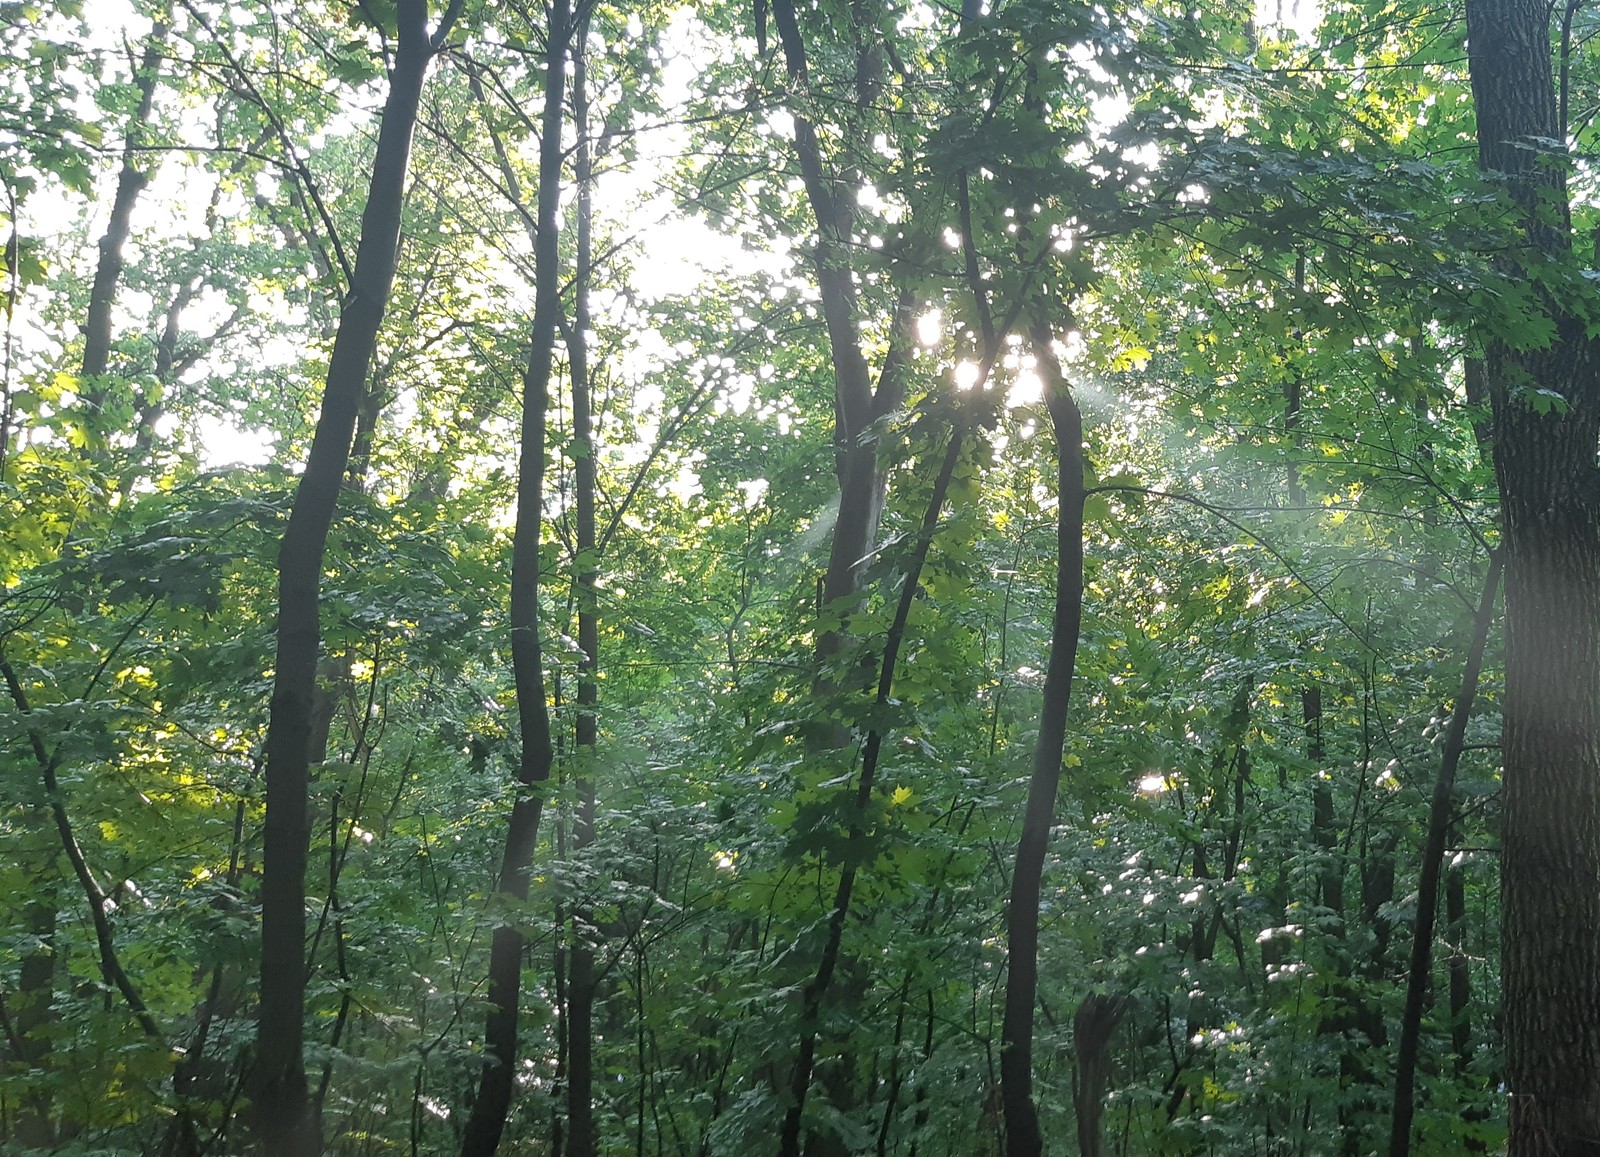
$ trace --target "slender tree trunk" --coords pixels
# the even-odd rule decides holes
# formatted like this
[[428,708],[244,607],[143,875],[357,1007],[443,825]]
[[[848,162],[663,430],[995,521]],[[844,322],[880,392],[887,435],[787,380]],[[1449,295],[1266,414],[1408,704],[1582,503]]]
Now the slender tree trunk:
[[[805,1106],[814,1069],[819,1017],[841,959],[843,934],[859,867],[854,862],[847,862],[841,869],[817,970],[802,992],[801,1037],[790,1083],[788,1103],[778,1143],[780,1157],[800,1157]],[[880,715],[889,704],[900,649],[923,569],[964,441],[965,430],[959,425],[954,428],[922,522],[916,548],[904,579],[894,619],[887,635],[874,703]],[[852,843],[866,836],[862,826],[869,809],[884,736],[881,726],[872,728],[863,742],[861,768],[850,818]]]
[[1454,784],[1475,697],[1501,577],[1503,555],[1496,553],[1491,560],[1476,618],[1473,641],[1466,657],[1461,690],[1454,706],[1433,791],[1418,888],[1417,913],[1414,922],[1409,971],[1394,1073],[1394,1090],[1389,1157],[1408,1157],[1415,1104],[1415,1081],[1425,1000],[1432,967],[1433,934],[1442,864],[1451,821]]
[[367,484],[380,416],[389,400],[388,378],[392,370],[392,360],[380,363],[371,376],[358,407],[357,418],[352,441],[352,448],[346,470],[346,485],[353,491],[364,492]]
[[[822,588],[822,610],[827,627],[818,634],[817,655],[822,665],[841,654],[844,636],[835,620],[847,613],[858,588],[861,569],[873,546],[886,483],[878,459],[877,425],[898,406],[903,393],[902,377],[910,353],[910,299],[902,302],[876,388],[862,348],[856,295],[848,256],[857,182],[826,171],[816,128],[802,111],[792,108],[796,153],[807,197],[816,222],[814,266],[832,358],[835,382],[835,462],[840,497]],[[773,0],[772,9],[791,82],[802,96],[809,87],[809,65],[792,0]],[[878,82],[879,65],[875,53],[858,67],[858,88],[869,92]],[[834,727],[820,745],[842,747],[849,735]]]
[[[1502,965],[1505,1080],[1510,1099],[1509,1157],[1574,1157],[1600,1153],[1600,492],[1595,465],[1600,399],[1596,352],[1583,321],[1546,299],[1557,332],[1545,349],[1514,350],[1495,340],[1487,344],[1485,371],[1493,414],[1493,449],[1502,509],[1506,624],[1501,857]],[[1566,262],[1572,249],[1566,178],[1568,164],[1552,75],[1548,5],[1541,0],[1468,0],[1469,67],[1475,100],[1481,168],[1504,179],[1522,215],[1528,255],[1507,259],[1529,265]],[[1563,404],[1538,410],[1536,389],[1559,395]],[[1528,278],[1530,270],[1518,265],[1507,272]]]
[[1054,815],[1082,617],[1083,585],[1083,483],[1082,418],[1073,394],[1051,349],[1049,333],[1036,330],[1031,336],[1034,353],[1046,386],[1046,399],[1056,437],[1058,498],[1056,590],[1049,657],[1029,789],[1015,861],[1007,913],[1007,969],[1000,1066],[1007,1157],[1038,1157],[1044,1147],[1032,1094],[1033,1028],[1038,982],[1038,921],[1043,869]]
[[[1286,489],[1289,505],[1297,509],[1306,505],[1306,495],[1300,473],[1299,457],[1301,450],[1300,426],[1303,397],[1303,380],[1297,368],[1285,384],[1285,404],[1284,425],[1289,445],[1286,466]],[[1294,273],[1296,291],[1304,292],[1305,284],[1305,260],[1302,254],[1296,257]],[[1291,338],[1297,345],[1303,341],[1303,335],[1297,327]]]
[[[111,308],[124,265],[124,254],[135,204],[148,178],[135,164],[136,149],[150,121],[162,57],[170,30],[163,19],[156,19],[134,70],[133,84],[138,98],[126,131],[126,147],[105,232],[98,245],[99,255],[84,324],[85,344],[80,367],[87,425],[102,436],[105,432],[101,413],[106,393],[95,379],[106,372],[111,338]],[[34,1066],[47,1063],[51,1050],[48,1035],[39,1032],[51,1018],[53,994],[57,909],[52,887],[38,885],[42,897],[28,901],[25,920],[30,937],[39,948],[28,953],[22,964],[13,1028],[24,1048],[18,1060]],[[43,1145],[49,1140],[48,1109],[37,1115],[26,1111],[19,1122],[19,1141]],[[6,419],[0,431],[0,463],[4,462],[10,435],[10,401],[8,392]],[[14,304],[18,275],[14,266],[8,269],[11,299],[7,304],[8,316]],[[27,812],[44,829],[42,809],[29,806]],[[54,861],[52,855],[43,861],[47,867]]]
[[[49,831],[49,804],[42,790],[24,803],[23,820],[12,838],[14,863],[27,872],[30,883],[22,920],[32,944],[22,958],[16,991],[8,1006],[10,1045],[14,1060],[23,1068],[44,1069],[51,1063],[51,1034],[46,1030],[56,1016],[52,1009],[58,949],[57,930],[59,896],[57,890],[59,839]],[[12,1122],[14,1140],[24,1146],[43,1148],[53,1143],[50,1096],[43,1091],[19,1100]],[[26,693],[19,682],[9,689],[19,711],[26,711]],[[37,768],[42,773],[48,765],[48,759]],[[6,671],[11,671],[10,664],[0,657]],[[9,686],[15,678],[14,673],[6,677]]]
[[[321,413],[279,553],[277,656],[266,748],[266,815],[263,841],[261,994],[254,1066],[250,1083],[255,1135],[262,1150],[277,1157],[312,1157],[321,1147],[309,1103],[303,1051],[305,990],[305,882],[309,841],[308,788],[320,637],[319,608],[323,558],[371,360],[395,274],[401,214],[412,137],[425,76],[436,47],[427,34],[427,0],[397,0],[398,39],[362,223],[358,252],[329,363]],[[436,35],[443,37],[458,10],[454,2]]]
[[[53,754],[48,751],[43,734],[30,726],[27,730],[30,747],[42,777],[48,809],[55,825],[61,848],[81,888],[94,932],[102,977],[109,988],[119,992],[146,1037],[155,1040],[162,1039],[162,1031],[120,962],[110,921],[108,898],[91,869],[76,837],[58,776],[59,749]],[[33,713],[26,691],[8,659],[0,652],[0,675],[17,710],[26,717]]]
[[1464,872],[1460,862],[1452,862],[1445,873],[1446,935],[1452,950],[1447,962],[1452,1050],[1454,1057],[1453,1071],[1458,1080],[1466,1077],[1472,1058],[1471,1025],[1471,984],[1468,958],[1464,950],[1466,930],[1466,913]]
[[151,119],[160,66],[170,30],[163,15],[155,21],[134,74],[133,83],[138,99],[126,132],[126,145],[106,229],[98,244],[99,253],[84,325],[85,342],[80,370],[86,381],[83,395],[89,407],[89,423],[103,435],[107,433],[100,414],[108,395],[104,385],[93,380],[107,372],[112,338],[111,312],[125,263],[125,249],[131,233],[132,216],[138,198],[148,182],[148,175],[136,163],[140,144]]
[[1325,769],[1326,751],[1323,733],[1323,699],[1321,685],[1311,683],[1302,689],[1302,712],[1307,759],[1314,767],[1312,836],[1322,860],[1317,876],[1317,901],[1342,919],[1343,911],[1343,858],[1340,854],[1332,782]]
[[[574,178],[576,186],[576,263],[574,283],[574,322],[567,345],[572,406],[577,556],[574,575],[580,652],[575,727],[578,810],[574,831],[574,851],[581,857],[595,843],[596,831],[594,768],[598,736],[598,643],[596,476],[592,391],[586,341],[590,324],[589,295],[592,270],[592,151],[589,136],[585,40],[588,20],[580,19],[573,38],[573,108],[578,143],[574,158]],[[594,936],[599,935],[588,904],[579,904],[574,914],[567,1029],[570,1034],[568,1080],[568,1150],[571,1157],[594,1157],[597,1144],[593,1106],[593,1024],[596,989]]]
[[[559,213],[563,156],[561,141],[566,65],[572,22],[569,0],[555,0],[548,9],[545,100],[542,109],[536,247],[536,293],[532,345],[523,384],[522,438],[513,547],[510,612],[511,644],[522,746],[518,778],[520,787],[508,825],[498,885],[500,893],[517,903],[525,900],[554,753],[538,622],[539,571],[546,442],[545,425],[560,315]],[[496,1151],[505,1128],[515,1076],[524,938],[514,923],[497,927],[492,935],[485,1041],[486,1060],[461,1145],[461,1157],[488,1157]]]
[[[887,482],[879,460],[878,427],[900,405],[911,348],[913,298],[903,294],[891,327],[889,349],[880,366],[876,387],[864,353],[849,245],[860,178],[851,172],[829,172],[818,133],[803,107],[792,107],[796,155],[806,196],[816,223],[813,263],[834,373],[834,459],[839,491],[827,566],[820,583],[814,697],[823,708],[851,681],[839,668],[845,647],[844,620],[853,612],[865,563],[873,548]],[[780,1142],[780,1153],[795,1157],[801,1146],[801,1121],[815,1063],[818,1014],[842,955],[842,936],[857,867],[843,866],[819,967],[804,991],[801,1035]],[[811,86],[808,59],[793,0],[773,0],[771,9],[778,31],[787,74],[797,97],[805,98]],[[857,103],[865,108],[881,83],[882,57],[875,49],[858,46],[855,79]],[[841,719],[824,717],[812,725],[807,744],[816,752],[844,749],[851,741],[851,727]],[[857,810],[865,811],[881,736],[875,729],[865,737]],[[836,1109],[848,1105],[853,1074],[839,1071],[831,1082]],[[879,674],[879,686],[893,679],[895,641],[890,641]],[[919,561],[908,574],[909,591],[916,587]],[[951,455],[959,449],[959,430],[952,440]],[[859,20],[859,7],[851,6],[850,19]],[[926,542],[919,544],[920,558],[926,558]],[[931,512],[936,522],[941,494]]]

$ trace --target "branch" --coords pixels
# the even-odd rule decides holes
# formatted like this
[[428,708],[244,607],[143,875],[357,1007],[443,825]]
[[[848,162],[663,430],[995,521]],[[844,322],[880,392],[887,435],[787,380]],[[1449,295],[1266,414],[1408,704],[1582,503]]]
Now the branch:
[[1280,551],[1258,533],[1243,523],[1233,518],[1222,508],[1191,495],[1126,484],[1106,484],[1086,489],[1085,498],[1098,494],[1121,493],[1134,493],[1154,498],[1162,498],[1191,505],[1208,513],[1247,536],[1279,563],[1294,580],[1306,589],[1320,606],[1339,623],[1367,650],[1375,655],[1379,653],[1375,645],[1344,616],[1332,606],[1318,589],[1312,585]]
[[[54,755],[49,754],[43,737],[36,727],[28,726],[27,732],[35,759],[40,769],[60,841],[88,903],[96,937],[102,974],[106,981],[120,992],[148,1040],[162,1040],[164,1035],[119,961],[107,912],[108,898],[95,879],[72,829],[57,775],[61,752],[59,747]],[[8,659],[0,651],[0,673],[19,712],[26,716],[33,713],[25,691]]]

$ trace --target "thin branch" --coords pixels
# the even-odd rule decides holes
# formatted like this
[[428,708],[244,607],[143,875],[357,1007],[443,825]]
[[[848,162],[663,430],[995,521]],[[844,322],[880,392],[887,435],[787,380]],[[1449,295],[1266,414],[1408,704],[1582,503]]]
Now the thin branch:
[[[57,776],[61,749],[50,755],[41,732],[31,724],[26,730],[35,759],[39,767],[61,844],[88,903],[97,943],[102,974],[106,982],[118,990],[148,1039],[161,1040],[164,1034],[121,964],[117,954],[108,914],[110,901],[94,876],[76,839]],[[21,714],[31,716],[33,711],[23,687],[7,657],[0,651],[0,671],[12,700]]]

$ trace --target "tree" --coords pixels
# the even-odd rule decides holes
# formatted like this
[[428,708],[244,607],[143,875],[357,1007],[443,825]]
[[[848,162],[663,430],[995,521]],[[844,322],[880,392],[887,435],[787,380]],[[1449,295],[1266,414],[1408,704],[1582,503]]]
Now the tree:
[[[152,72],[140,37],[75,37],[67,0],[0,18],[19,82],[0,95],[0,175],[13,190],[0,430],[0,779],[0,1144],[191,1156],[243,1148],[263,1077],[250,1048],[288,989],[300,992],[288,1111],[300,1150],[708,1154],[1365,1152],[1382,1146],[1384,1082],[1416,1110],[1404,1138],[1421,1154],[1496,1150],[1506,1125],[1497,1034],[1502,661],[1484,559],[1511,556],[1489,467],[1489,374],[1580,443],[1564,385],[1516,376],[1588,325],[1590,287],[1576,254],[1536,257],[1510,181],[1458,158],[1474,116],[1458,21],[1373,0],[1330,0],[1299,34],[1247,6],[737,4],[493,6],[424,84],[414,51],[427,11],[178,2]],[[128,166],[145,177],[121,247],[103,372],[77,380],[105,224]],[[309,741],[266,712],[307,651],[301,634],[274,664],[274,627],[307,624],[306,600],[275,601],[276,552],[312,591]],[[1596,21],[1580,5],[1557,24],[1575,157],[1589,148]],[[301,851],[300,928],[271,940],[278,984],[258,982],[262,779],[271,761],[266,922],[285,928],[284,847]],[[360,222],[403,186],[385,309],[345,291],[393,220]],[[79,93],[136,129],[134,147],[80,148]],[[417,131],[397,176],[391,114],[404,78],[415,78]],[[300,839],[284,834],[284,752],[304,753]],[[325,518],[315,567],[306,528],[314,488]],[[377,326],[350,391],[351,341]],[[1560,234],[1548,189],[1530,220]]]
[[[518,471],[509,622],[521,745],[516,796],[508,824],[496,889],[514,903],[526,900],[546,791],[554,757],[539,619],[540,559],[544,520],[546,424],[558,332],[561,321],[559,227],[564,150],[562,146],[566,85],[566,64],[575,33],[574,6],[559,0],[549,9],[545,35],[545,94],[540,123],[538,204],[535,237],[535,309],[530,350],[522,383],[521,436]],[[524,937],[514,921],[505,919],[494,929],[489,966],[489,1006],[484,1037],[488,1053],[461,1146],[462,1157],[484,1157],[497,1151],[511,1102],[517,1053]]]
[[[1552,66],[1550,10],[1525,0],[1473,0],[1467,6],[1470,68],[1482,170],[1514,203],[1521,244],[1505,258],[1509,272],[1535,285],[1538,314],[1524,340],[1493,329],[1485,344],[1485,370],[1493,416],[1491,429],[1505,552],[1506,682],[1502,745],[1504,793],[1501,845],[1502,963],[1506,1083],[1511,1099],[1511,1155],[1591,1153],[1600,1134],[1600,495],[1595,486],[1595,446],[1600,433],[1600,378],[1594,370],[1593,295],[1574,266],[1564,97],[1559,103]],[[1569,39],[1562,36],[1562,80],[1565,93]]]
[[278,646],[266,748],[259,1026],[251,1087],[256,1134],[264,1151],[308,1155],[320,1152],[319,1128],[308,1099],[303,1050],[304,1036],[308,795],[320,638],[320,596],[324,552],[346,469],[366,377],[394,278],[411,141],[427,70],[455,24],[462,6],[453,2],[429,35],[426,0],[401,0],[397,8],[397,45],[351,281],[329,362],[321,414],[279,551]]

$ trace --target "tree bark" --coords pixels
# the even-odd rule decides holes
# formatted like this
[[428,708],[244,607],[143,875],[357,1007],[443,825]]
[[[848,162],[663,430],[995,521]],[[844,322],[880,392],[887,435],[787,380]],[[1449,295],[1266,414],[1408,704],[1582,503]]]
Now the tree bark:
[[[1486,344],[1485,371],[1492,409],[1493,449],[1502,511],[1505,560],[1506,682],[1503,716],[1501,927],[1505,1081],[1510,1099],[1509,1157],[1573,1157],[1600,1153],[1600,491],[1595,464],[1600,398],[1595,351],[1583,322],[1547,293],[1544,305],[1557,330],[1546,348],[1519,350],[1493,339]],[[1504,182],[1519,211],[1526,246],[1507,259],[1507,274],[1525,279],[1566,262],[1572,251],[1566,153],[1552,75],[1549,7],[1540,0],[1468,0],[1469,68],[1477,115],[1480,168]]]
[[1450,1020],[1454,1075],[1459,1079],[1467,1074],[1472,1058],[1471,1027],[1471,982],[1468,958],[1463,949],[1466,927],[1465,885],[1463,869],[1458,859],[1449,866],[1445,879],[1446,935],[1452,950],[1448,962]]
[[[525,901],[554,751],[543,667],[538,612],[546,439],[545,424],[560,315],[559,211],[563,157],[561,139],[566,66],[572,20],[570,0],[557,0],[548,7],[546,87],[542,113],[535,260],[536,291],[532,343],[523,384],[522,430],[512,564],[510,611],[511,646],[521,737],[519,789],[509,820],[497,890],[514,904]],[[461,1145],[461,1157],[490,1157],[500,1144],[510,1106],[518,1047],[520,985],[525,938],[513,922],[497,927],[492,936],[485,1038],[485,1063]]]
[[[834,452],[839,501],[830,539],[828,562],[820,583],[813,694],[825,716],[811,726],[807,745],[817,753],[843,749],[851,742],[850,726],[826,715],[826,708],[843,685],[837,665],[844,649],[843,621],[854,608],[865,563],[873,548],[887,482],[879,460],[879,426],[900,405],[911,348],[913,297],[903,293],[891,325],[890,343],[875,384],[862,347],[858,303],[849,256],[858,174],[828,171],[818,133],[803,104],[811,89],[809,64],[793,0],[772,0],[771,11],[778,30],[786,71],[799,103],[791,107],[796,153],[806,197],[816,222],[813,263],[834,373]],[[801,1124],[815,1063],[819,1011],[841,958],[843,930],[858,867],[843,865],[818,969],[804,990],[801,1033],[780,1140],[782,1157],[797,1157],[801,1144]],[[878,52],[859,46],[854,79],[858,103],[864,108],[881,82],[882,61]],[[870,796],[882,730],[874,728],[865,736],[856,808],[864,813]],[[901,612],[892,628],[879,673],[879,706],[887,695],[906,614]],[[923,540],[907,576],[902,603],[906,613],[929,544]],[[943,473],[924,530],[931,536],[949,480]],[[952,466],[963,435],[957,428],[945,461]],[[859,6],[851,6],[851,19],[859,19]],[[833,1098],[840,1108],[847,1095]]]
[[[108,987],[119,992],[146,1037],[155,1040],[162,1039],[162,1031],[123,967],[117,952],[109,915],[109,900],[90,867],[74,832],[58,776],[59,750],[53,755],[47,749],[44,736],[37,730],[29,726],[27,733],[31,750],[41,774],[48,809],[53,819],[61,846],[84,895],[95,936],[102,976]],[[19,713],[27,717],[33,713],[26,691],[8,659],[0,652],[0,674]]]
[[1007,969],[1000,1066],[1007,1157],[1038,1157],[1044,1144],[1032,1096],[1033,1022],[1038,983],[1038,919],[1043,870],[1055,809],[1082,617],[1084,479],[1081,412],[1052,351],[1048,332],[1037,330],[1030,335],[1056,437],[1058,498],[1056,590],[1049,657],[1029,789],[1015,861],[1007,913]]
[[310,1111],[303,1052],[305,989],[305,881],[309,843],[308,788],[320,631],[320,583],[326,544],[348,460],[357,412],[396,271],[401,214],[412,137],[428,65],[460,6],[453,1],[432,41],[427,33],[427,0],[397,0],[398,39],[361,228],[359,248],[330,358],[319,420],[278,555],[278,617],[275,674],[266,743],[266,812],[263,841],[261,993],[255,1057],[250,1082],[255,1137],[262,1151],[278,1157],[311,1157],[320,1152],[319,1130]]

